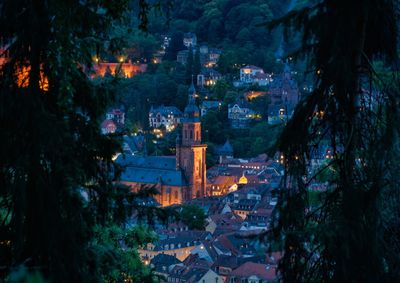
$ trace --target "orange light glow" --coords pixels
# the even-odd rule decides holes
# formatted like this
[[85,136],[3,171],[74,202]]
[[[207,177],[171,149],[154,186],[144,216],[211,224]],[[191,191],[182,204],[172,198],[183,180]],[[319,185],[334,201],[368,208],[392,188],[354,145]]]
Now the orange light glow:
[[[17,67],[17,69],[15,72],[18,87],[23,88],[25,88],[29,86],[29,76],[31,68],[28,64],[28,66],[26,66]],[[44,74],[43,70],[40,70],[40,76],[39,87],[44,91],[48,91],[49,89],[49,84],[48,79]]]

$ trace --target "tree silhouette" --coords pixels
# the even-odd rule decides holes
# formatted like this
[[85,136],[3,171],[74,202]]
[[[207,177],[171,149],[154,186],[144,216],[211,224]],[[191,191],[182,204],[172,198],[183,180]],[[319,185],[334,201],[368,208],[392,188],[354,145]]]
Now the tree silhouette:
[[[285,158],[286,174],[274,224],[273,236],[283,244],[284,257],[280,264],[282,279],[286,282],[391,282],[399,278],[398,229],[393,229],[393,217],[389,216],[387,209],[390,203],[392,213],[398,216],[399,204],[387,199],[386,195],[396,195],[397,178],[392,178],[400,172],[392,167],[399,150],[395,148],[399,127],[393,122],[398,120],[398,96],[397,79],[394,74],[391,81],[383,81],[374,68],[372,62],[378,59],[385,59],[390,70],[396,57],[398,22],[396,11],[398,7],[395,1],[376,1],[372,0],[358,1],[325,0],[290,13],[271,25],[283,24],[287,33],[291,30],[302,32],[302,45],[293,55],[307,55],[315,77],[314,91],[303,98],[281,135],[278,145]],[[325,143],[329,145],[331,155],[324,165],[312,172],[308,171],[313,152]],[[318,204],[310,206],[309,197],[310,185],[322,174],[328,177],[326,191],[321,193]]]

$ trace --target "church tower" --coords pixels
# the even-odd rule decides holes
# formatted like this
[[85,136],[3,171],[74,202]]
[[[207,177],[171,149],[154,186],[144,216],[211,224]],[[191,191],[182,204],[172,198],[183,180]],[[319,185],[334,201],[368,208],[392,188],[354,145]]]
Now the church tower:
[[176,149],[176,167],[183,170],[190,189],[184,193],[184,200],[186,201],[195,198],[206,196],[206,150],[207,146],[205,144],[201,144],[201,131],[200,112],[195,103],[195,99],[196,91],[192,81],[188,93],[188,104],[184,111],[184,116],[182,124],[182,135],[177,138]]

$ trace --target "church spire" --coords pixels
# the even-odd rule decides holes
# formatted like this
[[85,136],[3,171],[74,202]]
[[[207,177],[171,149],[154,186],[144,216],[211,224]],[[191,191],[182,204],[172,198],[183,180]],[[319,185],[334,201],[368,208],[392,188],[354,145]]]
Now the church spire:
[[188,121],[194,122],[199,121],[199,109],[195,103],[196,90],[193,81],[193,74],[191,84],[188,90],[188,103],[184,111],[184,116],[187,122]]
[[195,97],[196,91],[193,80],[193,76],[192,74],[191,83],[191,84],[188,91],[188,103],[190,104],[194,104],[195,102]]

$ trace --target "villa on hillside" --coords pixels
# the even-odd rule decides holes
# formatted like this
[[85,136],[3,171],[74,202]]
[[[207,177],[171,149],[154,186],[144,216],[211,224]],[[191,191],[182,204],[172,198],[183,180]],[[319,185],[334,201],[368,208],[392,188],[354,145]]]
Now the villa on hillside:
[[250,108],[250,104],[244,99],[240,99],[234,103],[228,105],[228,118],[233,129],[234,128],[244,128],[248,127],[251,121],[259,120],[261,119],[261,115]]
[[183,117],[183,114],[177,107],[173,106],[160,106],[155,108],[154,109],[152,105],[151,108],[149,112],[149,124],[151,128],[159,128],[160,126],[164,126],[168,132],[173,130],[181,121]]
[[237,87],[248,84],[256,84],[260,86],[267,86],[271,81],[272,83],[272,75],[270,74],[264,73],[264,71],[262,68],[252,65],[247,65],[247,66],[240,68],[240,77],[238,81],[233,82],[234,86]]

